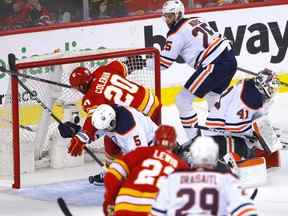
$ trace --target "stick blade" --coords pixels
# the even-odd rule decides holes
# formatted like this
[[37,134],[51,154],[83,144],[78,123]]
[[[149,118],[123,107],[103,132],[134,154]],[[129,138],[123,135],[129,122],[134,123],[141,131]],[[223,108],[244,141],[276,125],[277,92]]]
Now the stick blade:
[[65,201],[62,197],[59,197],[57,200],[57,202],[60,208],[64,214],[66,216],[72,216],[72,215],[69,209],[68,208],[68,207]]
[[253,192],[251,196],[250,195],[250,199],[254,200],[256,197],[258,192],[258,188],[256,188]]

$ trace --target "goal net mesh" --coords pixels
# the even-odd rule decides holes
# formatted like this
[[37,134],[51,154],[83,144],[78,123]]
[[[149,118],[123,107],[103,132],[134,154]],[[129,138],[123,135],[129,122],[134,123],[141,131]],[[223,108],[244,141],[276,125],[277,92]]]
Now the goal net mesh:
[[[0,175],[13,175],[13,163],[18,163],[13,154],[13,142],[17,141],[17,136],[12,131],[13,126],[19,128],[19,141],[20,151],[15,153],[20,155],[20,167],[21,173],[26,172],[33,172],[43,168],[59,168],[67,166],[77,166],[89,161],[89,156],[84,156],[80,159],[74,158],[67,154],[67,149],[70,139],[65,139],[61,137],[57,129],[58,123],[51,117],[51,113],[47,112],[37,101],[37,98],[63,122],[68,121],[73,121],[80,116],[80,126],[84,122],[86,115],[82,110],[81,105],[81,99],[83,95],[76,90],[42,82],[28,78],[18,76],[19,80],[28,88],[25,89],[18,83],[18,98],[13,98],[11,92],[11,83],[4,101],[4,105],[0,110],[0,117],[1,123],[0,132],[4,135],[0,151],[1,164],[0,169]],[[154,60],[159,57],[155,49],[151,49],[119,50],[113,51],[109,50],[87,51],[75,53],[55,53],[17,61],[15,65],[18,73],[69,85],[69,78],[70,74],[75,67],[82,66],[89,68],[91,72],[101,65],[106,64],[116,59],[121,61],[127,65],[129,74],[127,78],[143,85],[153,91],[156,95],[160,93],[159,89],[160,79],[156,77],[158,73],[155,72],[158,67]],[[101,140],[93,143],[89,146],[99,158],[103,157],[103,144]],[[15,125],[12,116],[12,100],[18,100],[19,125]],[[149,55],[149,68],[147,65],[147,59]],[[33,93],[33,95],[27,91],[27,89]]]

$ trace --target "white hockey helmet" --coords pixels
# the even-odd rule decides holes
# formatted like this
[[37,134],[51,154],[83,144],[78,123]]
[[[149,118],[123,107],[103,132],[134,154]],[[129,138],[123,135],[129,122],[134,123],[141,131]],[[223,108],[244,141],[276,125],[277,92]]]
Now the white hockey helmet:
[[115,111],[110,105],[106,104],[101,104],[93,111],[92,118],[92,124],[96,129],[103,130],[113,130],[116,126],[116,113]]
[[183,3],[179,0],[168,0],[163,4],[162,11],[162,15],[169,14],[175,14],[176,20],[176,21],[180,19],[184,16],[185,9]]
[[191,163],[191,165],[211,165],[215,166],[217,163],[218,156],[219,152],[219,148],[215,141],[210,137],[199,136],[194,142],[191,146],[189,150],[190,150],[190,158],[189,163]]
[[255,81],[255,85],[259,92],[268,98],[272,98],[274,94],[278,89],[280,85],[280,83],[276,76],[276,73],[268,69],[264,69],[264,70],[258,73],[254,79]]

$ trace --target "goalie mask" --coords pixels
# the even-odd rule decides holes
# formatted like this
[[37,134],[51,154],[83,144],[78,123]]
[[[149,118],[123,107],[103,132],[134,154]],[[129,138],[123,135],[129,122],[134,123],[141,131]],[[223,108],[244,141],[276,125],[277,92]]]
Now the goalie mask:
[[165,2],[162,8],[162,15],[165,21],[169,28],[170,28],[178,21],[182,18],[183,18],[185,9],[183,3],[179,0],[169,0]]
[[191,163],[191,165],[211,165],[216,166],[218,158],[219,150],[218,146],[214,140],[210,137],[198,137],[191,146],[190,148],[189,157],[189,163]]
[[90,71],[87,68],[83,67],[78,67],[74,69],[70,75],[69,80],[70,84],[72,87],[77,89],[83,93],[85,93],[87,90],[87,88],[92,78]]
[[258,89],[260,93],[264,95],[268,99],[273,97],[274,93],[278,90],[280,84],[276,77],[276,74],[272,71],[268,69],[264,69],[263,71],[259,72],[255,78],[254,79],[256,88]]
[[112,131],[116,126],[116,113],[114,109],[109,105],[105,104],[101,104],[103,105],[99,105],[93,112],[92,117],[92,124],[96,129],[101,130],[105,130]]
[[160,145],[165,146],[172,150],[173,149],[176,147],[176,132],[174,128],[174,127],[167,125],[160,125],[156,131],[155,130],[155,135],[154,139],[155,145]]

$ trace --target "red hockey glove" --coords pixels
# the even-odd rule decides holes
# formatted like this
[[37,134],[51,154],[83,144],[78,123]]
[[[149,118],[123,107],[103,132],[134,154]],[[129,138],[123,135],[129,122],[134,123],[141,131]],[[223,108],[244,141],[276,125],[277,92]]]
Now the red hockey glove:
[[89,141],[89,139],[88,135],[82,132],[78,132],[75,136],[73,136],[70,142],[70,144],[68,148],[68,153],[72,156],[76,157],[81,155],[86,143],[90,142]]
[[107,204],[106,202],[103,203],[103,207],[104,215],[107,216],[113,216],[114,214],[114,208],[115,206],[111,204]]

